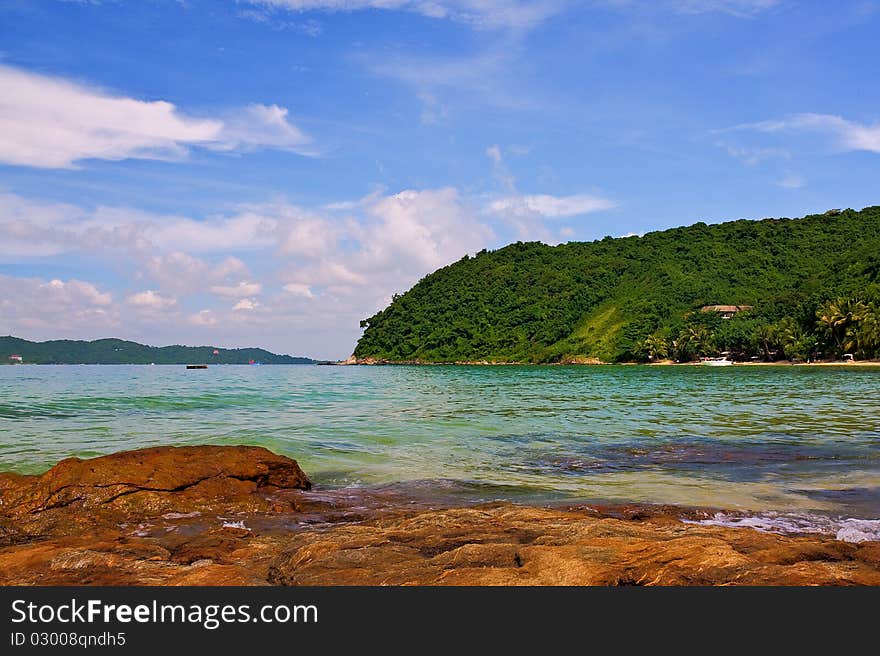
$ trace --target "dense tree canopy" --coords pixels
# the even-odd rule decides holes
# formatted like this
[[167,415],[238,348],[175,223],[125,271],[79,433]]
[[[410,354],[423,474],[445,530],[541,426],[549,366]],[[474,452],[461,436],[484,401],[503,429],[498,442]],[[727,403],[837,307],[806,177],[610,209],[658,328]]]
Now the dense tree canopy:
[[[832,211],[799,219],[742,220],[712,225],[703,223],[637,236],[555,246],[517,242],[496,251],[482,251],[430,274],[383,310],[361,323],[365,330],[355,349],[356,357],[398,361],[494,361],[557,362],[593,356],[609,362],[671,358],[685,360],[729,350],[736,358],[833,357],[849,351],[866,358],[879,356],[877,338],[878,284],[880,280],[880,206],[858,210]],[[753,307],[726,320],[715,312],[700,312],[701,307],[713,304],[748,305]]]

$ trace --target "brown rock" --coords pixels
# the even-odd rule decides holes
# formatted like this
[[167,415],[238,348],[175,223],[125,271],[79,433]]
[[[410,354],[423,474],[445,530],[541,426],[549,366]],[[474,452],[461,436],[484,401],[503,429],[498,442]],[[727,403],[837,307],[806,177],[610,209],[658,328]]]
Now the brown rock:
[[308,489],[312,485],[295,460],[274,454],[263,447],[197,446],[193,447],[157,447],[119,453],[87,460],[72,458],[64,460],[40,476],[25,477],[6,474],[0,476],[0,512],[13,517],[22,516],[73,505],[86,509],[112,507],[144,513],[177,511],[188,512],[192,507],[245,498],[259,489],[283,488]]
[[268,581],[280,585],[726,585],[840,585],[857,584],[880,585],[880,568],[871,561],[874,551],[826,538],[780,536],[744,529],[685,524],[660,516],[639,521],[597,517],[588,513],[504,505],[482,508],[463,508],[424,512],[384,522],[334,527],[328,531],[300,533],[291,539],[287,552],[279,556],[268,570]]
[[258,447],[161,447],[84,460],[67,459],[41,476],[0,475],[0,585],[621,585],[880,585],[880,542],[854,545],[819,536],[785,537],[748,529],[685,524],[678,517],[696,517],[700,510],[640,505],[564,509],[527,507],[504,503],[458,508],[426,508],[433,500],[406,497],[393,490],[308,491],[311,484],[296,462]]

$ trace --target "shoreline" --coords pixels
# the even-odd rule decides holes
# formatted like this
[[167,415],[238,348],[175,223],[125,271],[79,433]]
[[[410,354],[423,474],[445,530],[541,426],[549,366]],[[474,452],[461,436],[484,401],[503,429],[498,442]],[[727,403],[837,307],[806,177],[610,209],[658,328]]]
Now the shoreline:
[[41,475],[0,474],[0,585],[730,585],[880,585],[880,541],[845,542],[826,535],[783,535],[746,528],[711,524],[719,510],[648,504],[582,505],[525,505],[506,502],[446,503],[428,489],[418,498],[392,486],[368,489],[316,489],[295,461],[260,447],[155,447],[83,460],[68,458]]
[[[512,361],[511,362],[467,361],[434,362],[414,360],[396,361],[367,358],[351,359],[335,362],[331,366],[543,366],[551,367],[570,366],[604,366],[651,367],[674,366],[678,367],[703,366],[700,361],[682,362],[667,361],[651,362],[608,362],[593,358],[573,359],[560,362],[541,362],[537,363]],[[780,360],[775,362],[752,361],[734,361],[732,366],[789,367],[844,367],[848,368],[867,367],[880,367],[880,360],[798,362]]]

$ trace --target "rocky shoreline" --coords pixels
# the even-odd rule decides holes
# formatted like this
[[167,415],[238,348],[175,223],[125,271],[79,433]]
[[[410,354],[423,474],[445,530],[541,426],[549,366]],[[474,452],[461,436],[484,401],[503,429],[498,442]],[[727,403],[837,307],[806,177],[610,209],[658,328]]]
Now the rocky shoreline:
[[66,459],[39,477],[0,473],[0,585],[731,585],[880,585],[880,542],[845,543],[823,536],[784,536],[747,529],[683,523],[682,519],[706,517],[707,511],[640,505],[605,507],[537,507],[500,503],[452,507],[436,505],[430,498],[414,499],[392,489],[358,490],[317,490],[295,461],[257,446],[154,447],[86,460]]

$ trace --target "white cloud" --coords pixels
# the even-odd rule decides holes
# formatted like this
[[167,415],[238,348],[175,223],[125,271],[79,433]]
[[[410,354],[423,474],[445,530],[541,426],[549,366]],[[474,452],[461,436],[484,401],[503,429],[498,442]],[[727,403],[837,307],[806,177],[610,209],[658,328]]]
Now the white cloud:
[[188,321],[194,325],[204,327],[210,327],[217,324],[217,319],[215,316],[213,311],[209,309],[204,309],[189,316]]
[[225,118],[217,140],[216,148],[234,150],[246,150],[264,147],[290,150],[302,154],[312,154],[307,147],[312,140],[298,128],[288,121],[288,109],[274,105],[269,106],[257,104],[253,104],[235,112],[229,113]]
[[[543,220],[572,217],[616,207],[615,202],[590,194],[577,194],[566,196],[556,196],[545,194],[527,195],[518,192],[515,178],[506,167],[501,147],[497,144],[487,147],[486,154],[492,163],[493,177],[504,190],[503,195],[489,202],[485,209],[486,213],[506,219],[514,226],[521,238],[539,238],[552,244],[557,241],[543,225]],[[558,233],[563,238],[568,237],[564,229]]]
[[49,331],[51,335],[67,334],[72,330],[104,332],[118,324],[118,316],[112,305],[112,295],[108,292],[102,292],[92,283],[75,279],[64,280],[58,279],[25,278],[0,275],[0,334],[26,335]]
[[354,209],[358,207],[358,202],[348,200],[350,201],[343,201],[328,203],[322,206],[323,209],[333,211],[349,211]]
[[131,305],[148,310],[163,310],[173,307],[177,304],[177,300],[171,297],[165,296],[153,290],[147,290],[127,296],[126,302]]
[[182,247],[191,252],[215,252],[248,250],[266,247],[274,243],[273,233],[276,224],[257,215],[245,213],[231,216],[210,217],[204,221],[178,217],[174,217],[170,220],[154,220],[144,226],[144,235],[159,247],[165,249]]
[[615,204],[613,201],[587,194],[579,194],[567,196],[555,196],[545,194],[523,195],[509,196],[492,201],[487,208],[492,213],[504,216],[521,217],[537,216],[549,219],[571,217],[613,208]]
[[864,151],[880,153],[880,124],[869,125],[849,120],[837,115],[810,113],[801,113],[779,120],[766,121],[739,125],[733,130],[748,130],[766,133],[786,133],[790,134],[815,133],[829,137],[836,148],[846,151]]
[[241,298],[251,296],[258,294],[262,291],[262,284],[255,282],[240,282],[235,285],[217,285],[210,288],[211,292],[219,296],[234,298]]
[[[52,338],[56,330],[79,330],[78,336],[110,334],[152,343],[207,343],[268,346],[275,350],[327,357],[347,356],[359,333],[358,322],[388,304],[392,294],[406,291],[422,277],[483,248],[509,241],[515,229],[517,238],[554,240],[560,233],[549,233],[543,221],[592,209],[608,201],[584,195],[562,197],[506,195],[500,199],[499,213],[486,213],[483,203],[464,198],[456,188],[410,189],[392,194],[378,192],[340,206],[340,213],[302,208],[282,201],[238,207],[230,213],[198,220],[190,217],[157,215],[128,208],[86,208],[28,200],[14,195],[0,195],[0,237],[4,262],[28,262],[36,251],[46,258],[40,266],[48,267],[78,261],[71,253],[84,253],[103,280],[116,280],[138,291],[116,303],[110,293],[91,283],[13,279],[0,287],[5,306],[0,307],[0,326],[26,337]],[[12,235],[17,250],[7,251]],[[298,339],[308,334],[307,344]]]
[[372,220],[361,239],[362,249],[355,261],[366,271],[381,269],[402,270],[406,268],[422,274],[451,262],[474,249],[475,245],[485,243],[494,236],[491,228],[477,220],[473,210],[462,200],[457,190],[452,188],[429,190],[408,190],[374,200],[365,209]]
[[119,160],[132,158],[149,159],[178,159],[186,156],[190,148],[199,146],[225,150],[271,147],[307,154],[309,138],[287,120],[287,109],[276,106],[251,105],[222,117],[196,118],[183,115],[176,106],[164,100],[148,101],[112,94],[83,84],[0,65],[0,163],[43,168],[74,168],[79,161],[90,159]]
[[284,280],[291,281],[284,285],[284,289],[293,294],[309,298],[313,296],[312,289],[325,288],[337,291],[344,290],[347,294],[356,287],[367,285],[369,281],[366,276],[352,270],[349,263],[327,259],[322,259],[317,261],[297,261],[292,264],[283,275]]
[[102,293],[91,283],[72,279],[66,282],[58,279],[53,279],[48,282],[40,284],[39,289],[45,292],[46,297],[54,301],[62,304],[69,301],[80,302],[90,305],[101,306],[108,306],[112,301],[112,295],[108,293]]
[[314,298],[314,295],[308,285],[297,283],[288,283],[282,288],[289,293],[307,298]]
[[278,227],[279,249],[285,254],[315,257],[327,254],[335,250],[342,233],[343,224],[339,221],[325,218],[289,205],[279,205],[262,206],[261,211],[267,211],[272,214]]
[[233,311],[251,311],[256,309],[260,305],[259,302],[254,299],[244,298],[237,302],[233,308]]
[[509,28],[516,29],[526,29],[534,27],[559,11],[566,3],[562,0],[246,0],[251,4],[299,12],[322,11],[347,12],[370,9],[407,11],[417,13],[430,18],[451,20],[483,29]]
[[215,264],[179,251],[149,256],[139,271],[139,277],[149,279],[159,283],[165,289],[180,294],[203,292],[213,286],[232,287],[251,275],[247,267],[239,258],[229,256]]

